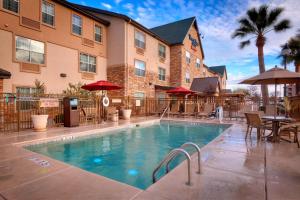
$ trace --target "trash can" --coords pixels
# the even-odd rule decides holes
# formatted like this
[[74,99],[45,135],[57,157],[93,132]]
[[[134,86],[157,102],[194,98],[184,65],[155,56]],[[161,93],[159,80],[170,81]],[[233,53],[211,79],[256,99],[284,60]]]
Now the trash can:
[[64,113],[64,126],[67,127],[74,127],[79,126],[80,118],[80,112],[78,108],[78,98],[74,97],[66,97],[63,99]]

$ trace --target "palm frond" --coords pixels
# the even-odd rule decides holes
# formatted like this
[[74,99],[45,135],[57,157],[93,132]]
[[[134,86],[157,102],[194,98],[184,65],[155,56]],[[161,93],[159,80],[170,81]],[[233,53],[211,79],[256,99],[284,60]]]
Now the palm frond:
[[258,31],[259,29],[262,33],[265,28],[266,28],[267,24],[268,9],[269,9],[267,5],[263,5],[259,7],[258,13],[258,17],[256,25],[257,25]]
[[280,8],[275,8],[270,11],[267,18],[267,25],[270,26],[274,24],[278,19],[279,15],[280,16],[284,9],[279,7]]
[[291,28],[291,25],[289,20],[287,19],[285,19],[281,21],[274,26],[274,28],[275,32],[279,32],[284,31],[287,29]]
[[250,20],[253,24],[257,24],[256,23],[258,19],[258,12],[256,8],[252,8],[247,11],[247,15]]
[[249,31],[250,30],[254,32],[256,32],[256,26],[251,23],[248,18],[243,18],[239,20],[239,25],[240,23],[241,27],[247,27]]
[[237,38],[235,37],[243,38],[248,35],[252,34],[256,34],[256,32],[251,29],[247,28],[249,27],[243,27],[243,26],[239,28],[232,34],[232,38]]
[[240,42],[240,46],[239,44],[240,49],[242,49],[247,46],[251,44],[251,41],[250,40],[247,40]]

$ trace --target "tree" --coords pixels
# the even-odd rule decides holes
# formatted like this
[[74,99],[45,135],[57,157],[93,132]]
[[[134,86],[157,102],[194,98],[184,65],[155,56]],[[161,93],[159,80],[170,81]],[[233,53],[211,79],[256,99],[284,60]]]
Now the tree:
[[[289,48],[291,51],[289,55],[284,55],[280,54],[279,58],[280,56],[282,58],[282,62],[283,64],[288,63],[294,63],[295,67],[295,72],[299,72],[300,74],[300,28],[297,35],[289,39],[287,43],[283,45],[281,45],[282,50],[286,48]],[[300,91],[300,84],[297,84],[296,91],[296,93],[297,95]]]
[[95,97],[95,93],[94,92],[90,92],[81,88],[84,85],[80,82],[74,84],[73,83],[69,83],[68,87],[67,89],[63,91],[63,93],[69,96],[74,96],[86,98],[91,97]]
[[[251,40],[254,39],[256,40],[255,43],[258,50],[258,55],[259,69],[260,73],[265,72],[264,55],[264,46],[266,42],[266,34],[272,31],[281,32],[291,27],[289,19],[283,19],[279,21],[279,18],[283,11],[283,8],[277,8],[271,9],[266,5],[262,5],[258,8],[252,8],[247,11],[246,16],[242,17],[239,21],[239,28],[233,33],[232,38],[241,38],[239,39],[248,38],[240,43],[240,48],[242,49],[247,46],[251,44]],[[264,105],[268,104],[268,89],[266,85],[262,85],[261,88]]]

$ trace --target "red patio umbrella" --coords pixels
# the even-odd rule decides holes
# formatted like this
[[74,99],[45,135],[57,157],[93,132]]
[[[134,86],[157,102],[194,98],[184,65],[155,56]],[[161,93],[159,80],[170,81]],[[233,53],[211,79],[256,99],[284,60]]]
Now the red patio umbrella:
[[82,89],[89,90],[89,91],[106,90],[116,90],[121,89],[121,87],[112,83],[108,81],[102,80],[92,83],[88,84],[82,86]]
[[168,90],[167,93],[171,94],[180,95],[180,94],[183,95],[191,94],[195,93],[194,91],[181,87],[176,87],[176,88]]

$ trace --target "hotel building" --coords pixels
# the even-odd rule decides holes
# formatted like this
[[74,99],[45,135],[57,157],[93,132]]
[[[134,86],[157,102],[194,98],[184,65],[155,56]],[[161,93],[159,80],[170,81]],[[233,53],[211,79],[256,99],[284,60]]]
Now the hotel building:
[[178,86],[190,88],[193,81],[200,78],[213,77],[217,78],[220,89],[225,89],[227,76],[225,66],[221,69],[207,67],[203,64],[204,54],[198,27],[195,17],[186,19],[149,29],[125,15],[95,8],[73,4],[63,0],[0,0],[0,52],[0,68],[11,74],[10,78],[2,80],[3,92],[30,92],[34,90],[34,82],[37,78],[46,85],[46,93],[60,93],[67,88],[69,83],[88,83],[103,79],[107,80],[122,86],[121,91],[115,91],[114,94],[120,96],[151,97],[166,97],[165,90]]

